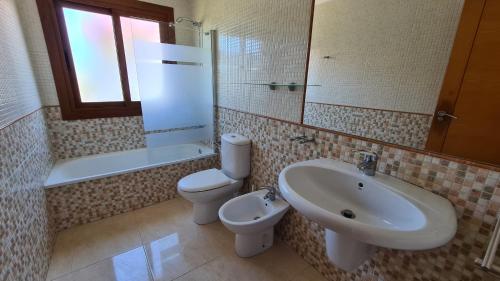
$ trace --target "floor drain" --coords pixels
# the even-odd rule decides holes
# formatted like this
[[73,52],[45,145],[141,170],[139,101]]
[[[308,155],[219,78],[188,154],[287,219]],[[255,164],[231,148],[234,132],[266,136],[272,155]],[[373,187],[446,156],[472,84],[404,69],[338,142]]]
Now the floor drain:
[[352,210],[346,209],[344,210],[342,210],[341,213],[343,216],[349,219],[354,219],[356,216]]
[[256,216],[255,218],[254,216],[254,220],[256,220],[260,219],[260,216]]

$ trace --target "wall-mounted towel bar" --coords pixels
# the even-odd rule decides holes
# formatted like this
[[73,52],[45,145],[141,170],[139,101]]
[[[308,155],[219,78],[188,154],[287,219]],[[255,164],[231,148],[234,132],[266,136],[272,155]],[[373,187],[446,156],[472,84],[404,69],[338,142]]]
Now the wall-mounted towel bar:
[[500,211],[497,214],[497,221],[485,254],[483,259],[477,258],[475,259],[475,263],[481,266],[485,270],[496,274],[500,274],[500,266],[495,265],[493,264],[500,241]]
[[289,91],[294,91],[299,87],[305,87],[303,86],[312,87],[319,87],[322,85],[308,85],[293,83],[282,83],[272,82],[270,83],[231,83],[234,84],[255,85],[264,86],[268,86],[270,90],[275,90],[279,87],[288,87]]

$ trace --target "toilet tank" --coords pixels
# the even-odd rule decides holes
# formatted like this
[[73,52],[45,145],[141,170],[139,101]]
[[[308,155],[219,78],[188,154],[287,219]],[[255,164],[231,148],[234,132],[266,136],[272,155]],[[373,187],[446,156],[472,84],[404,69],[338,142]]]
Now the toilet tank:
[[224,174],[233,179],[242,179],[250,175],[250,155],[251,143],[250,139],[244,136],[234,133],[230,133],[222,135],[221,140],[221,154],[222,170]]

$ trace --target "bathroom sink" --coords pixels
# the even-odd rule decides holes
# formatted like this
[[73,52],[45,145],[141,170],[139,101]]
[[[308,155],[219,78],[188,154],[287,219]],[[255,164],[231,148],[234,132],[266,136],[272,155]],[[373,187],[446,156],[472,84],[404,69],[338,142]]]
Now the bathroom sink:
[[[457,221],[454,209],[448,200],[416,186],[386,175],[378,173],[374,176],[365,176],[354,165],[330,159],[319,159],[292,164],[284,169],[279,175],[279,185],[282,196],[299,212],[326,228],[325,234],[328,254],[332,263],[346,263],[345,255],[356,251],[349,248],[363,249],[358,253],[361,257],[339,267],[349,270],[356,268],[356,264],[366,260],[374,251],[372,246],[376,246],[406,250],[421,250],[439,247],[451,240],[456,233]],[[335,255],[342,256],[341,261],[335,261]]]

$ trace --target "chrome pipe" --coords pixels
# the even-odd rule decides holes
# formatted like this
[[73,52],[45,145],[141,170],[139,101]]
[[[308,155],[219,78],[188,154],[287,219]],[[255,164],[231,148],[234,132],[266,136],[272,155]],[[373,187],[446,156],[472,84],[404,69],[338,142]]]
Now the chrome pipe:
[[498,266],[493,264],[489,267],[491,268],[482,267],[483,260],[479,258],[476,258],[475,260],[475,264],[479,266],[485,271],[493,274],[500,275],[500,266]]
[[487,249],[483,258],[482,259],[478,258],[475,259],[475,263],[481,266],[485,270],[496,274],[500,274],[500,266],[494,265],[493,262],[496,256],[496,252],[497,252],[500,241],[500,211],[497,214],[497,219],[494,230],[490,239]]

